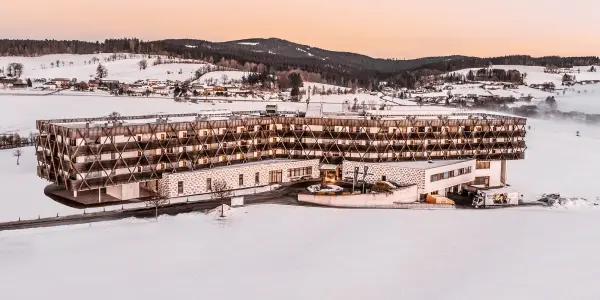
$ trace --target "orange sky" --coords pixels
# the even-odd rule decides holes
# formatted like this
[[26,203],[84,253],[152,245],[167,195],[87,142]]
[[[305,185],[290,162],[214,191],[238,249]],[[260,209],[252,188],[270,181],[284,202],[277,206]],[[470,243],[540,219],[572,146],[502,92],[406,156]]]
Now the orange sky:
[[99,1],[77,0],[29,0],[25,2],[1,0],[0,13],[0,38],[46,38],[95,40],[110,37],[139,37],[143,39],[192,38],[220,41],[256,37],[278,37],[299,43],[332,50],[356,52],[376,57],[403,58],[457,54],[480,56],[490,56],[512,54],[551,55],[600,55],[600,3],[596,0],[424,0],[416,1],[394,0],[308,0],[292,1],[270,0],[225,0],[213,1],[191,0],[163,1],[141,0],[105,0]]

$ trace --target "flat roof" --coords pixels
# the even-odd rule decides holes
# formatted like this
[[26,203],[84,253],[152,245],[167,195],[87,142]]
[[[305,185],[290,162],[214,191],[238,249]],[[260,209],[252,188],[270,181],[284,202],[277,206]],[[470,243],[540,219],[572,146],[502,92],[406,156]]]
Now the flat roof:
[[[107,122],[116,120],[121,121],[126,125],[157,124],[159,119],[166,119],[169,123],[194,122],[196,117],[205,117],[209,120],[232,120],[248,118],[259,118],[268,113],[262,110],[250,111],[204,110],[194,113],[141,115],[135,116],[121,116],[115,117],[107,116],[88,118],[56,119],[46,120],[38,120],[45,122],[59,125],[70,128],[83,128],[88,122],[90,127],[105,127]],[[383,121],[390,120],[462,120],[506,119],[525,120],[525,118],[476,112],[463,112],[459,113],[444,111],[429,112],[416,109],[413,111],[401,111],[369,112],[365,115],[360,115],[356,113],[329,113],[311,117],[315,112],[314,108],[307,111],[306,118],[312,118],[356,120],[379,120]],[[277,111],[282,116],[296,115],[299,111]]]
[[[270,164],[283,163],[304,162],[308,162],[316,160],[318,161],[318,158],[312,159],[295,159],[277,158],[272,159],[267,159],[259,161],[249,162],[239,164],[235,164],[224,166],[220,166],[212,168],[204,168],[192,171],[187,171],[184,173],[192,172],[211,171],[218,170],[224,168],[235,168],[257,166]],[[172,174],[179,174],[183,172],[177,173],[169,173]],[[170,174],[165,174],[168,175]]]
[[370,163],[373,164],[379,164],[397,167],[416,169],[431,169],[451,165],[471,161],[476,159],[472,158],[472,159],[454,160],[443,160],[421,161],[395,162]]

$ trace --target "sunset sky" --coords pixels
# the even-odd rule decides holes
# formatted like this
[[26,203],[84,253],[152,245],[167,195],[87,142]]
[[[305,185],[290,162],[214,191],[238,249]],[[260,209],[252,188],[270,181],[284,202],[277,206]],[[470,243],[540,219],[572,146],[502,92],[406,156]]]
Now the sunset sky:
[[192,0],[163,1],[141,0],[108,0],[98,1],[76,0],[30,0],[25,2],[2,0],[0,12],[0,38],[63,39],[101,40],[116,37],[137,37],[147,40],[170,38],[192,38],[220,41],[257,37],[278,37],[299,43],[332,50],[356,52],[376,57],[403,58],[458,54],[480,56],[493,56],[510,54],[551,55],[600,55],[600,1],[596,0],[422,0],[416,1],[394,0],[310,0],[291,1],[271,0],[224,0],[214,1]]

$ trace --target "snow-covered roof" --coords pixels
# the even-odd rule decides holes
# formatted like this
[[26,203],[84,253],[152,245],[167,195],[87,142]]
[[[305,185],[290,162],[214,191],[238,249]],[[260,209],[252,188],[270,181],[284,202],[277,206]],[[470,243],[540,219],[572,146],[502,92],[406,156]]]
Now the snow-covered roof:
[[474,161],[476,159],[465,159],[461,160],[443,160],[421,161],[397,162],[389,162],[377,163],[382,164],[390,166],[405,168],[416,169],[421,169],[423,170],[436,168],[451,165],[462,163],[470,161]]

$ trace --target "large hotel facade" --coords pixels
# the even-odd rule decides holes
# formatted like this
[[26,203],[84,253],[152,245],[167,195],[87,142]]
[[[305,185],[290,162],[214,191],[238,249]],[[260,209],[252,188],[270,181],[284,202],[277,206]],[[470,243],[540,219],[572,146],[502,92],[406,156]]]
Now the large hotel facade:
[[366,182],[385,180],[418,185],[417,199],[429,193],[441,194],[460,189],[462,184],[475,184],[489,186],[503,186],[506,182],[506,161],[524,159],[526,119],[486,114],[476,114],[394,115],[387,111],[386,115],[326,114],[316,117],[306,117],[298,113],[213,111],[188,114],[154,115],[123,117],[119,116],[36,121],[39,134],[37,143],[38,175],[50,181],[76,199],[79,195],[92,192],[105,195],[114,200],[131,200],[150,195],[159,195],[169,198],[208,194],[217,180],[225,181],[231,189],[253,188],[304,179],[324,177],[328,180],[338,181],[350,178],[357,167],[369,166],[369,172],[363,176]]

